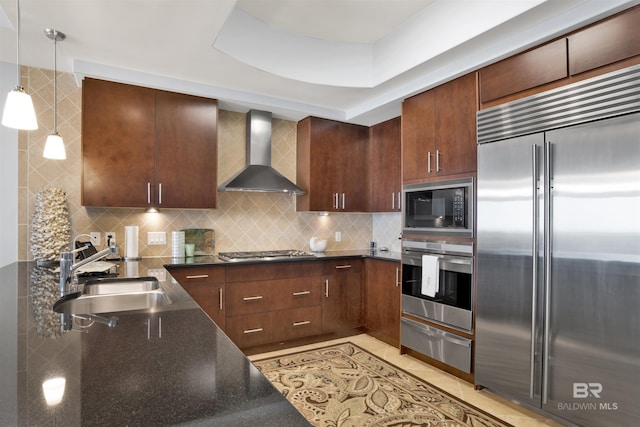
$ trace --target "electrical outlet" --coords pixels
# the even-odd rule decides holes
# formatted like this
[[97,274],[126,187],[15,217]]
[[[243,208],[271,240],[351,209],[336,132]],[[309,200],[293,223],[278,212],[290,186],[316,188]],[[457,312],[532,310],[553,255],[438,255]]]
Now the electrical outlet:
[[166,232],[148,232],[147,235],[147,244],[150,245],[165,245],[166,243]]
[[110,242],[114,244],[116,243],[116,236],[115,232],[106,232],[105,235],[105,244],[109,244]]
[[341,232],[337,231],[335,233],[335,241],[337,242],[341,242]]
[[101,233],[99,232],[91,232],[90,235],[90,240],[94,247],[98,247],[100,245],[101,237],[100,239]]

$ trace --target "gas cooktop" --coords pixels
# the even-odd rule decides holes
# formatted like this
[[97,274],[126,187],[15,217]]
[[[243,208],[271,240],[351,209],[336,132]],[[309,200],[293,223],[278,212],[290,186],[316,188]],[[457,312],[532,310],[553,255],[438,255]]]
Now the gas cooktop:
[[275,250],[271,251],[260,251],[238,252],[222,252],[218,253],[218,258],[225,261],[232,262],[254,260],[275,260],[290,259],[311,258],[315,258],[315,255],[313,254],[298,250]]

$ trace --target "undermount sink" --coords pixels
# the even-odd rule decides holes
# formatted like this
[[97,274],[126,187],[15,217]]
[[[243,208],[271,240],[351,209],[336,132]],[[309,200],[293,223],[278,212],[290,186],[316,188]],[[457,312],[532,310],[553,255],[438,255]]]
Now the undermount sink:
[[78,292],[66,295],[56,302],[53,307],[54,312],[68,314],[96,314],[127,311],[156,308],[171,304],[171,300],[165,292],[160,289],[158,280],[154,277],[141,277],[137,278],[116,278],[94,279],[86,282],[82,293]]
[[152,291],[160,288],[159,283],[156,277],[148,276],[150,277],[140,277],[130,278],[126,277],[120,278],[104,278],[92,279],[85,282],[83,292],[84,295],[94,295],[115,294]]

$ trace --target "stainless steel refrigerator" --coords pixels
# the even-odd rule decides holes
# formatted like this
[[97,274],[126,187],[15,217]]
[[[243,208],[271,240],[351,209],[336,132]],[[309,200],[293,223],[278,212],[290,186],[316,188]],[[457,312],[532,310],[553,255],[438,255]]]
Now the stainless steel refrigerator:
[[[555,91],[549,96],[524,101],[478,116],[477,245],[477,270],[475,382],[509,398],[541,410],[570,424],[585,426],[640,426],[640,115],[637,111],[640,90],[633,87],[631,97],[620,99],[622,89],[614,87],[595,102],[587,96],[568,98],[567,92]],[[578,115],[582,104],[594,103],[592,116],[585,118]],[[599,89],[588,86],[604,81],[596,79],[577,86],[590,94]],[[625,109],[607,112],[604,107],[617,101]],[[638,68],[624,80],[631,84],[638,81]],[[535,119],[528,109],[535,103],[541,118]],[[565,119],[553,121],[560,110],[564,110]],[[513,118],[520,110],[522,119]],[[538,120],[538,124],[532,127],[531,120]]]

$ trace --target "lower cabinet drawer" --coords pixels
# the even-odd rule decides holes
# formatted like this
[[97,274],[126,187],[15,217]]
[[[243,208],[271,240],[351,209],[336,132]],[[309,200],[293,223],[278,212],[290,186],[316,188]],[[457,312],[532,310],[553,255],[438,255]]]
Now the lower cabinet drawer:
[[412,349],[427,356],[442,362],[455,368],[467,373],[471,373],[471,360],[472,340],[405,318],[401,318],[401,345]]
[[273,322],[274,328],[274,341],[278,341],[304,337],[320,334],[322,331],[321,324],[321,306],[315,306],[288,310],[281,312],[272,312],[276,317]]
[[225,331],[231,340],[239,347],[247,347],[266,344],[272,341],[273,329],[273,316],[269,313],[262,313],[258,314],[253,314],[231,317],[227,316],[226,320]]
[[314,306],[264,313],[227,317],[225,331],[234,343],[241,348],[254,346],[320,334],[321,330],[321,306]]

